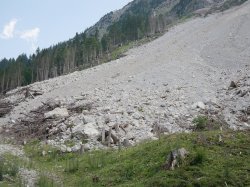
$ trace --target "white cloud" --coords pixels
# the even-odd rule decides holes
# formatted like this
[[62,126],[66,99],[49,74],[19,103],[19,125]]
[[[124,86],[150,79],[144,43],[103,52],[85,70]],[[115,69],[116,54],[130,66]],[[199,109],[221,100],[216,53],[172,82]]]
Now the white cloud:
[[40,30],[37,26],[36,28],[29,30],[23,32],[20,36],[20,38],[25,40],[31,44],[31,51],[34,52],[37,48],[37,41],[40,31]]
[[40,29],[38,28],[33,28],[35,29],[28,30],[22,33],[20,36],[21,39],[24,39],[28,41],[36,41],[40,32]]
[[14,32],[17,21],[17,19],[12,19],[9,23],[5,25],[3,30],[1,34],[0,35],[1,38],[4,39],[9,39],[14,37]]

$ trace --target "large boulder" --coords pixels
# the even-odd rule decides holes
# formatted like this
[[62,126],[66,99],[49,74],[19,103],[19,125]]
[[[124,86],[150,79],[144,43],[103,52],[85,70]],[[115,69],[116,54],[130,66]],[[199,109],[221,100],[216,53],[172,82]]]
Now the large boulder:
[[71,146],[72,152],[77,152],[81,150],[82,144],[79,143],[77,144],[72,147]]
[[198,108],[204,110],[206,109],[206,107],[204,103],[200,101],[198,102],[193,104],[192,107],[194,109]]
[[80,139],[83,138],[93,139],[97,138],[100,134],[100,133],[97,128],[95,123],[90,123],[86,124],[82,124],[76,125],[77,126],[73,127],[72,131],[73,135],[74,136]]
[[50,118],[54,119],[52,118],[64,118],[69,116],[68,110],[65,108],[55,108],[55,109],[44,114],[44,116],[46,119]]

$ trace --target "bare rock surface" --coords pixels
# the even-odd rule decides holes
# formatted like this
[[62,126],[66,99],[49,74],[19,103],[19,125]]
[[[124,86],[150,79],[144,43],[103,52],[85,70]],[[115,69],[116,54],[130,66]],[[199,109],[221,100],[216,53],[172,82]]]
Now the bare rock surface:
[[[75,72],[71,74],[40,82],[35,83],[29,86],[31,90],[38,90],[43,94],[36,97],[23,99],[18,92],[19,88],[8,93],[9,97],[4,100],[14,103],[18,101],[17,105],[12,109],[11,113],[0,119],[0,125],[6,127],[17,124],[33,111],[40,107],[49,100],[56,101],[64,111],[59,111],[64,120],[53,122],[46,131],[50,136],[51,144],[61,146],[65,150],[72,151],[72,147],[65,147],[64,142],[68,140],[75,140],[75,145],[84,144],[90,149],[102,148],[107,145],[114,146],[122,144],[129,146],[146,139],[156,139],[158,132],[164,133],[187,132],[192,124],[192,119],[203,111],[206,110],[215,115],[221,115],[231,128],[238,129],[250,128],[249,110],[250,40],[250,1],[239,6],[222,13],[213,14],[205,18],[196,18],[173,27],[166,34],[151,42],[128,51],[126,57],[89,69]],[[117,137],[119,141],[115,142],[110,139],[108,143],[104,145],[100,140],[102,135],[111,130],[113,136]],[[237,84],[228,89],[232,80]],[[73,150],[78,150],[80,146],[73,146]],[[102,139],[106,141],[106,136]]]
[[175,168],[180,166],[181,162],[183,162],[185,158],[189,155],[189,152],[184,148],[179,148],[181,149],[173,150],[171,151],[167,157],[167,159],[164,165],[163,164],[164,169],[169,170],[174,170]]

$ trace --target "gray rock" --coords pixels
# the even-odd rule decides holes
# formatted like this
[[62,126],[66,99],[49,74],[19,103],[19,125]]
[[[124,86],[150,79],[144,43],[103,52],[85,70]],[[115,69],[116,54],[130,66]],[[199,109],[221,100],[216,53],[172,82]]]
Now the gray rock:
[[46,156],[46,154],[47,154],[45,150],[42,151],[42,156]]
[[152,127],[152,133],[160,135],[160,134],[164,133],[169,132],[168,128],[166,127],[169,125],[157,124],[159,123],[154,123],[154,125]]
[[89,151],[91,148],[89,144],[85,144],[81,147],[83,147],[84,151]]
[[95,139],[99,136],[100,133],[97,128],[95,123],[87,123],[89,124],[82,125],[82,124],[75,126],[72,130],[73,135],[81,139],[82,137],[86,138]]
[[134,119],[138,120],[143,117],[137,112],[135,112],[132,116]]
[[167,157],[167,159],[164,165],[162,166],[167,170],[173,170],[177,167],[175,166],[179,167],[180,163],[180,161],[184,160],[189,153],[185,148],[179,148],[181,149],[174,150],[173,149]]
[[67,146],[63,144],[60,146],[60,151],[64,153],[67,151]]
[[205,104],[203,102],[199,101],[199,102],[193,104],[192,107],[193,109],[198,108],[202,109],[203,111],[206,107]]
[[128,139],[124,139],[122,143],[122,145],[125,147],[129,147],[133,145],[129,142],[129,140]]
[[71,146],[72,152],[76,152],[80,151],[81,147],[81,146],[80,142],[79,144],[77,144],[72,147]]
[[44,114],[44,116],[46,119],[51,118],[61,118],[68,117],[69,115],[68,110],[65,108],[55,108],[55,109],[51,111]]
[[94,123],[95,122],[95,118],[91,116],[84,116],[83,120],[84,124],[90,123]]
[[61,126],[57,127],[63,132],[67,131],[67,126],[63,123],[59,125]]
[[205,105],[203,102],[198,102],[197,105],[197,107],[204,110],[206,106]]
[[135,109],[127,108],[126,113],[127,111],[127,114],[131,115],[132,114],[136,111],[133,110]]
[[174,124],[174,120],[171,116],[170,118],[169,116],[168,121],[170,124]]
[[181,159],[185,159],[185,157],[190,153],[184,148],[180,148],[179,150],[178,148],[178,153]]
[[50,108],[54,109],[52,108],[60,107],[61,103],[60,100],[56,99],[49,99],[45,102],[47,106],[48,105]]
[[49,129],[49,134],[54,135],[52,134],[57,134],[59,131],[57,127],[53,127],[50,131]]
[[66,149],[68,153],[72,152],[72,149],[69,147],[66,148]]
[[82,125],[86,124],[86,122],[83,116],[84,115],[80,115],[78,116],[74,117],[76,116],[68,118],[71,120],[69,120],[71,124],[76,125],[74,126]]

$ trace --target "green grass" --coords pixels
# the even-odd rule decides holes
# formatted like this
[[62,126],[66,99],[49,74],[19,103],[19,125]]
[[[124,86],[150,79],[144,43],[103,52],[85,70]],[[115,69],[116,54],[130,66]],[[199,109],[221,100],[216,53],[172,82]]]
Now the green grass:
[[124,45],[117,48],[111,52],[111,59],[109,60],[115,60],[120,58],[125,55],[123,54],[126,52],[131,48],[132,48],[133,44],[133,43],[134,42],[130,42],[130,43]]
[[37,186],[42,187],[53,187],[57,186],[55,182],[53,182],[55,181],[51,179],[46,176],[47,175],[41,174],[37,182]]
[[120,58],[126,55],[124,54],[130,49],[134,47],[137,47],[149,42],[157,38],[163,34],[164,33],[159,33],[161,34],[156,34],[152,37],[145,37],[136,41],[132,41],[124,44],[122,46],[118,47],[113,50],[112,51],[110,55],[110,58],[106,59],[107,62],[111,60],[115,60]]
[[21,165],[21,160],[17,158],[17,157],[7,153],[5,154],[0,156],[0,185],[1,187],[8,186],[17,186],[18,176],[19,169]]
[[194,125],[193,130],[196,131],[205,131],[218,130],[223,127],[224,129],[228,129],[227,125],[223,124],[225,123],[220,122],[213,118],[205,115],[201,115],[197,116],[197,117],[192,120],[194,121],[192,121]]
[[193,122],[195,125],[195,130],[205,130],[206,127],[208,122],[208,118],[205,116],[199,116],[193,120]]
[[[196,132],[188,134],[174,134],[169,136],[165,136],[156,141],[145,142],[137,146],[121,150],[97,151],[86,153],[82,155],[70,153],[71,154],[63,154],[58,151],[47,155],[44,157],[40,154],[43,148],[36,143],[28,144],[25,149],[27,154],[34,163],[33,167],[43,171],[54,173],[65,186],[155,186],[227,186],[250,186],[250,132],[239,132],[227,131],[223,132],[215,131],[206,131],[204,132]],[[162,167],[166,160],[169,151],[183,147],[189,151],[190,155],[181,166],[173,171],[166,171]],[[223,143],[218,141],[219,134],[223,137]],[[57,186],[55,181],[54,186]]]

